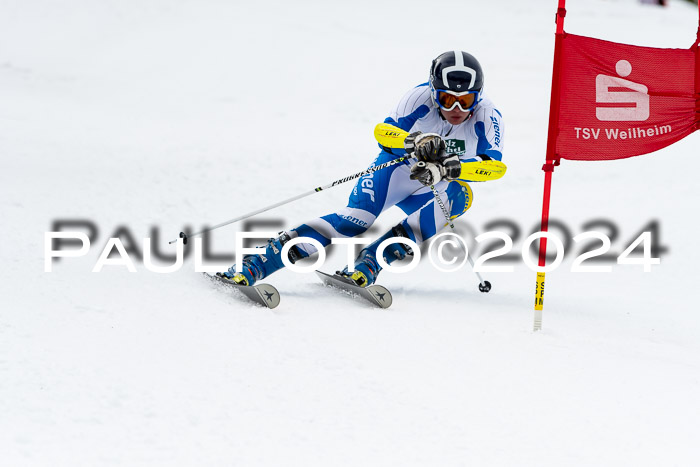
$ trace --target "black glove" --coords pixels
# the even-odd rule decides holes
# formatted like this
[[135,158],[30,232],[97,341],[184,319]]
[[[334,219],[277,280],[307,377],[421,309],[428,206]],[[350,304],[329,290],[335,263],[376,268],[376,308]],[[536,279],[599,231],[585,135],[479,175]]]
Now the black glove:
[[444,178],[448,180],[453,180],[459,178],[462,169],[460,161],[458,155],[452,155],[442,161],[442,166],[444,169]]
[[431,162],[438,162],[444,159],[446,155],[445,151],[446,147],[445,143],[439,135],[435,133],[428,133],[414,132],[405,138],[404,143],[404,147],[407,153],[415,157],[420,161]]
[[420,181],[423,185],[428,186],[436,184],[443,179],[448,180],[453,180],[458,178],[461,172],[461,165],[458,156],[454,155],[444,160],[443,163],[437,163],[420,161],[413,165],[411,169],[410,179],[416,180]]
[[419,161],[411,167],[410,179],[417,180],[425,186],[430,186],[435,184],[442,180],[444,174],[443,172],[444,168],[437,164],[431,162]]

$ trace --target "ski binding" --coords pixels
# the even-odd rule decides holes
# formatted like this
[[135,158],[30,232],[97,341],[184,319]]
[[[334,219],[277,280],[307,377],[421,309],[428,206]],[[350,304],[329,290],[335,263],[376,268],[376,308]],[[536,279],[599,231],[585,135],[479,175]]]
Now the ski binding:
[[378,285],[372,285],[365,287],[361,287],[357,285],[351,280],[342,276],[337,274],[332,275],[319,271],[315,271],[324,284],[358,295],[373,304],[382,308],[387,308],[391,306],[392,302],[392,298],[391,294],[385,287]]
[[240,285],[224,279],[218,276],[204,273],[205,277],[206,277],[213,282],[230,287],[240,292],[245,296],[252,301],[268,308],[272,309],[278,306],[280,302],[280,295],[276,288],[269,284],[257,284],[250,286]]

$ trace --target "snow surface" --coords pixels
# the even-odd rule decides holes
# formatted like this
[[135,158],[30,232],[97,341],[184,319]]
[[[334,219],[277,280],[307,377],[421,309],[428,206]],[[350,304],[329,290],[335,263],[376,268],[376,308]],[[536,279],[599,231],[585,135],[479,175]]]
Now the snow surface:
[[[191,257],[177,274],[155,274],[137,261],[135,274],[118,265],[90,272],[112,232],[124,225],[139,243],[156,226],[159,250],[173,252],[165,243],[187,225],[197,228],[221,222],[366,168],[378,151],[371,132],[408,88],[426,80],[430,60],[443,51],[462,47],[477,56],[486,70],[487,90],[506,118],[506,178],[474,187],[474,206],[457,224],[475,234],[495,219],[513,219],[524,236],[539,225],[553,45],[555,0],[510,1],[368,2],[87,1],[0,1],[0,180],[3,229],[0,310],[0,464],[4,466],[189,465],[274,466],[696,466],[700,461],[700,334],[698,264],[697,134],[653,155],[606,163],[565,162],[555,171],[551,212],[577,235],[591,219],[611,219],[620,229],[612,250],[619,254],[649,220],[659,220],[662,244],[670,249],[649,274],[637,266],[615,266],[610,274],[570,273],[571,257],[547,277],[543,332],[532,333],[534,274],[519,260],[513,273],[485,273],[494,286],[490,294],[479,293],[471,270],[440,274],[425,260],[412,274],[383,273],[380,282],[394,292],[394,306],[382,311],[325,289],[314,276],[283,271],[270,278],[284,296],[277,310],[262,309],[211,287],[195,273]],[[569,0],[566,31],[646,46],[688,48],[696,38],[697,7],[677,0],[664,9],[628,0]],[[88,256],[55,262],[52,273],[44,273],[44,234],[56,219],[91,219],[100,229]],[[343,206],[350,188],[347,184],[261,216],[292,226]],[[212,233],[213,250],[220,254],[232,249],[235,225]],[[375,236],[403,217],[394,209],[381,217]],[[326,270],[344,265],[339,250],[328,257]]]

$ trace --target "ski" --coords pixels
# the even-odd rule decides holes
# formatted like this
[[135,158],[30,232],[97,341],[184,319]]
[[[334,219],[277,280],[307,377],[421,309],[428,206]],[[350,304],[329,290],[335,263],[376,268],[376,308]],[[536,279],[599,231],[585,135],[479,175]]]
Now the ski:
[[276,288],[269,284],[257,284],[250,286],[239,285],[223,279],[217,276],[206,273],[202,273],[211,281],[229,287],[238,291],[252,301],[266,307],[271,309],[277,307],[280,302],[280,295]]
[[391,306],[392,302],[392,298],[391,294],[385,287],[377,285],[371,285],[367,287],[360,287],[350,280],[337,274],[333,275],[327,274],[321,271],[315,271],[320,279],[327,285],[350,293],[354,295],[358,295],[373,304],[382,308],[387,308]]

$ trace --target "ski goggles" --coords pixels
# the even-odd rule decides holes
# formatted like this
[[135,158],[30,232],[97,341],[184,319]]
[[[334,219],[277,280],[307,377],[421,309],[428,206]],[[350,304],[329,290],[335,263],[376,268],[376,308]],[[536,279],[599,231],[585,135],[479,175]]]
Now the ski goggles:
[[478,102],[479,91],[468,91],[459,93],[445,90],[435,90],[436,95],[435,100],[440,108],[446,111],[450,111],[458,107],[461,111],[466,112],[473,110]]

